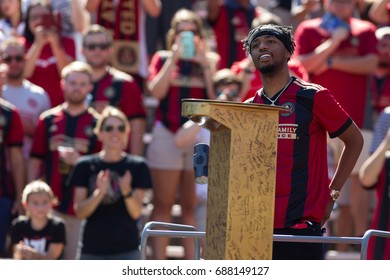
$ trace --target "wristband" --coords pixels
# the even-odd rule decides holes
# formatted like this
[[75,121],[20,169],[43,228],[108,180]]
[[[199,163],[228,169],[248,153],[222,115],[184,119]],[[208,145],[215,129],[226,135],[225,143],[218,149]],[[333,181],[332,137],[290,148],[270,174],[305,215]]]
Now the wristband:
[[133,190],[131,190],[127,195],[123,196],[124,199],[129,198],[133,196]]

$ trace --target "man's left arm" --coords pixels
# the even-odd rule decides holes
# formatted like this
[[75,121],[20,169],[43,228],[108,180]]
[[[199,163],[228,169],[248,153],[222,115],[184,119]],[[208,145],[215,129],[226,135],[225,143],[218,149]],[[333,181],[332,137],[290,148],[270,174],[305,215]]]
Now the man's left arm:
[[[362,134],[360,130],[353,121],[350,126],[342,133],[338,136],[340,140],[342,140],[344,144],[344,148],[338,163],[336,169],[335,173],[329,186],[329,188],[333,190],[340,191],[347,179],[350,175],[361,152],[364,142]],[[327,209],[323,222],[329,219],[331,212],[333,208],[334,202],[330,200]]]

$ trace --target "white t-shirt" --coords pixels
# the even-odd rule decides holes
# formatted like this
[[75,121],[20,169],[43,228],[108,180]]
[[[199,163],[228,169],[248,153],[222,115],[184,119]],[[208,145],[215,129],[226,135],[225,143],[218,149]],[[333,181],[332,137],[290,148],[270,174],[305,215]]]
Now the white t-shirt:
[[[45,111],[51,108],[50,101],[48,96],[44,89],[34,84],[27,80],[24,79],[23,86],[18,87],[12,86],[5,84],[3,87],[3,98],[14,105],[19,113],[21,117],[22,123],[30,122],[36,125],[40,114]],[[24,139],[23,154],[28,159],[32,143],[32,138],[26,135],[25,135]]]

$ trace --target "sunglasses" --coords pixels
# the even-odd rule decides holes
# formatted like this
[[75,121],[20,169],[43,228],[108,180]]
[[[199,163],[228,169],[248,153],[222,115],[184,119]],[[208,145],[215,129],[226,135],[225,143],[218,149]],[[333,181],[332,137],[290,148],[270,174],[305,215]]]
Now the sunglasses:
[[85,48],[89,50],[94,50],[98,48],[101,50],[107,50],[110,46],[110,44],[108,43],[92,43],[90,44],[84,45]]
[[22,62],[24,60],[24,56],[20,55],[15,55],[17,56],[5,56],[2,58],[4,62],[9,63],[13,61],[14,59],[17,62]]
[[120,125],[116,127],[112,125],[107,125],[103,126],[102,130],[106,132],[111,132],[115,129],[120,132],[122,133],[125,132],[126,128],[125,125]]

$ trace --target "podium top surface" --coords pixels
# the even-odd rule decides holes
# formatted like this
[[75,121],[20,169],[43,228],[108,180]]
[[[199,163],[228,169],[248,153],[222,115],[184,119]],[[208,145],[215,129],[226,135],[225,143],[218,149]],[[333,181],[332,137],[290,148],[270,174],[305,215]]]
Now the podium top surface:
[[289,109],[281,106],[277,106],[261,104],[253,103],[248,103],[229,101],[219,101],[204,99],[197,99],[190,98],[186,99],[182,99],[182,105],[191,105],[189,104],[196,105],[212,105],[225,106],[238,108],[242,109],[246,108],[249,109],[253,109],[257,107],[262,109],[262,110],[283,111],[289,111]]

